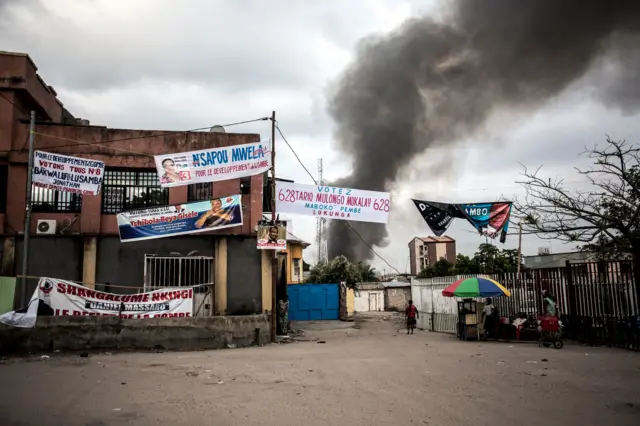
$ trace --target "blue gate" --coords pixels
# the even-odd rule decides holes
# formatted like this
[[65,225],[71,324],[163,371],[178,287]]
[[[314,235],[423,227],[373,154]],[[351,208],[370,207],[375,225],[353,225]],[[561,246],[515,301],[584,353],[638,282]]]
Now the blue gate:
[[293,285],[288,285],[289,307],[289,320],[295,321],[314,320],[339,320],[339,289],[338,284],[295,284]]

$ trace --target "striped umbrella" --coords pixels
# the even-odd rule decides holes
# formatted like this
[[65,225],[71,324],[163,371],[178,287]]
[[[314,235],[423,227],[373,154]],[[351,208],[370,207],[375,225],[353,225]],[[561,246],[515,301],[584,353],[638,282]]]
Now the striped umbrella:
[[443,296],[450,297],[461,297],[465,298],[476,297],[488,297],[509,296],[512,294],[506,288],[496,281],[489,278],[475,277],[471,278],[466,278],[458,280],[446,288],[442,292]]

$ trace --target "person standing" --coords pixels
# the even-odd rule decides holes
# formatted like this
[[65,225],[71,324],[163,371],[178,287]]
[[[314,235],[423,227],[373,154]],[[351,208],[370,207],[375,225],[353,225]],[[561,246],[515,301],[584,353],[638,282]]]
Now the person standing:
[[405,311],[406,316],[407,328],[407,334],[413,334],[416,324],[416,319],[420,317],[417,308],[413,304],[413,300],[408,300],[408,305]]
[[492,298],[487,298],[483,310],[482,315],[482,319],[483,329],[486,336],[494,334],[495,330],[494,318],[495,308],[492,302]]
[[288,335],[288,310],[289,304],[287,295],[284,295],[282,299],[278,303],[278,320],[280,328],[280,334],[285,336]]

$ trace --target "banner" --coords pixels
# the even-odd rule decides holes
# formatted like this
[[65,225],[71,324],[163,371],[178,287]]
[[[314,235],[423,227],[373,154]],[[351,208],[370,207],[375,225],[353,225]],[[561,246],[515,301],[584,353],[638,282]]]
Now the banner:
[[168,288],[145,293],[121,295],[96,291],[70,281],[51,278],[41,278],[32,296],[28,306],[21,310],[9,312],[0,316],[0,323],[25,328],[31,328],[35,326],[37,316],[119,316],[126,319],[153,318],[165,317],[170,318],[192,317],[193,307],[193,287]]
[[190,184],[228,180],[259,174],[265,172],[271,168],[271,141],[261,141],[261,142],[210,149],[154,156],[161,187],[168,187],[181,186]]
[[462,209],[468,221],[482,234],[494,239],[500,234],[500,241],[504,243],[507,235],[512,203],[506,202],[498,202],[496,203],[462,204]]
[[258,224],[257,249],[265,249],[286,250],[287,234],[286,222],[276,221],[275,223],[271,221],[263,221]]
[[234,195],[206,201],[189,203],[180,205],[166,206],[117,213],[117,220],[121,242],[126,242],[168,237],[178,235],[197,233],[237,226],[241,226],[243,222],[241,200],[241,195]]
[[76,193],[81,194],[99,194],[104,173],[104,162],[69,156],[58,154],[53,154],[40,151],[35,151],[34,156],[34,162],[32,174],[32,181],[34,186],[49,189]]
[[281,213],[292,213],[313,216],[320,216],[330,219],[339,219],[355,221],[383,223],[387,224],[390,208],[390,194],[386,192],[380,192],[316,185],[308,185],[276,181],[276,212]]
[[436,236],[440,236],[447,230],[454,218],[462,218],[466,219],[482,234],[494,239],[500,234],[500,242],[505,242],[509,223],[512,203],[508,202],[483,203],[469,204],[449,204],[427,201],[416,200],[412,200],[420,212],[425,221]]

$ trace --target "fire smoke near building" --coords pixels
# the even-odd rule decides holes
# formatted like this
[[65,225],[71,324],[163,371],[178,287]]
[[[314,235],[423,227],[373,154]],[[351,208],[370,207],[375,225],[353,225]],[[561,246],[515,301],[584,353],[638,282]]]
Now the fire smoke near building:
[[[636,77],[640,64],[640,1],[562,0],[521,1],[503,0],[459,0],[442,4],[449,7],[441,20],[425,17],[410,19],[389,35],[363,39],[353,63],[342,76],[329,100],[329,112],[336,124],[336,137],[340,149],[350,154],[353,160],[352,174],[332,184],[339,186],[387,192],[401,170],[412,158],[430,148],[452,145],[473,135],[494,112],[505,108],[522,110],[538,108],[593,69],[603,70],[591,89],[604,104],[631,112],[638,107],[640,99],[640,80]],[[343,221],[333,221],[329,227],[328,244],[329,258],[343,253],[352,260],[369,260],[374,254]],[[352,226],[372,245],[384,246],[387,233],[385,225],[353,222]]]

